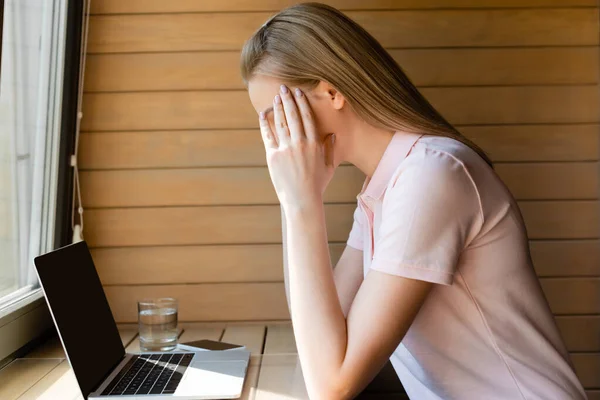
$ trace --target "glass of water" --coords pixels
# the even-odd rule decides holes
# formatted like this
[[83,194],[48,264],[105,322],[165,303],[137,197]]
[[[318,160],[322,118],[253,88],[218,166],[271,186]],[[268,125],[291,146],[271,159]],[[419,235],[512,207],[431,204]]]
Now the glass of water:
[[139,335],[140,349],[143,351],[170,351],[176,348],[178,337],[177,329],[178,315],[178,307],[177,300],[172,298],[158,298],[156,299],[146,299],[138,302],[138,313]]

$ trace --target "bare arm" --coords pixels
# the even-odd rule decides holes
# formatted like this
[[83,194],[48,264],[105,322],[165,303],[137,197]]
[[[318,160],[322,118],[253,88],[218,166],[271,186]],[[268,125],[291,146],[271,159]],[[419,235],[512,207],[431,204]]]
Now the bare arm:
[[[363,281],[363,252],[349,246],[346,246],[341,256],[334,269],[334,280],[339,300],[341,306],[345,317],[347,316],[353,301]],[[287,244],[287,227],[285,215],[283,208],[281,208],[282,232],[283,262],[286,297],[288,304],[288,309],[290,306],[289,279]]]
[[275,125],[277,129],[277,141],[273,135],[264,114],[260,114],[259,120],[265,146],[269,171],[280,202],[285,210],[287,256],[290,312],[299,355],[310,399],[346,400],[358,394],[377,373],[389,358],[410,326],[433,284],[371,270],[360,286],[346,317],[337,292],[329,252],[322,194],[333,174],[333,165],[324,162],[324,145],[318,136],[309,104],[302,92],[297,89],[298,109],[289,90],[283,86],[281,92],[274,100]]
[[[317,206],[313,209],[299,211],[287,216],[289,248],[288,253],[291,313],[300,359],[303,366],[308,391],[311,399],[350,399],[366,386],[383,366],[402,339],[425,299],[432,285],[428,282],[414,280],[371,270],[362,283],[357,279],[353,282],[345,281],[337,292],[331,267],[326,237],[323,206]],[[346,257],[350,260],[352,252],[361,253],[353,249],[346,249]],[[344,271],[340,270],[337,276],[344,276]]]
[[280,207],[281,211],[282,235],[283,264],[284,279],[284,283],[287,301],[288,305],[288,309],[291,313],[290,301],[289,282],[288,256],[287,258],[287,226],[286,222],[285,213],[283,207]]
[[334,270],[334,280],[340,303],[344,316],[347,317],[356,295],[363,281],[363,252],[349,246],[346,246]]

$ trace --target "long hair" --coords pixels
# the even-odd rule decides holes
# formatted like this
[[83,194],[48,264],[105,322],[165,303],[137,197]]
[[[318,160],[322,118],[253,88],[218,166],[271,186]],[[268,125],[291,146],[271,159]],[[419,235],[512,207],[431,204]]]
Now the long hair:
[[327,82],[337,89],[361,118],[373,126],[391,130],[449,137],[459,141],[473,149],[491,166],[492,162],[481,148],[465,137],[444,118],[421,94],[396,62],[377,40],[358,24],[337,9],[320,3],[303,3],[284,9],[267,20],[244,44],[241,55],[241,72],[245,85],[255,74],[262,74],[280,79],[291,85],[312,89],[321,81]]

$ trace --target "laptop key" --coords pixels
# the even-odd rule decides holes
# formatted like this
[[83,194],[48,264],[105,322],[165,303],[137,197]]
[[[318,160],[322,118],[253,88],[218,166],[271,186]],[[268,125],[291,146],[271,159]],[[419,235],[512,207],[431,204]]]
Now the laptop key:
[[136,356],[132,356],[126,364],[118,373],[112,380],[109,384],[103,391],[100,395],[107,395],[116,387],[120,380],[121,380],[131,367],[138,357]]
[[127,372],[118,384],[113,389],[110,393],[110,395],[119,395],[123,393],[131,382],[137,375],[140,369],[143,362],[143,360],[141,364],[139,358],[134,364]]
[[189,366],[192,360],[194,355],[191,353],[189,353],[184,355],[180,363],[181,366]]
[[[162,393],[165,394],[171,394],[175,392],[180,383],[187,368],[187,365],[179,364],[176,368],[169,380]],[[188,363],[190,361],[185,361]],[[182,362],[183,364],[183,359]]]
[[181,382],[181,378],[172,378],[169,382],[165,387],[163,391],[164,394],[167,391],[171,390],[174,392],[177,388],[180,382]]
[[139,388],[136,393],[137,394],[148,394],[152,388],[154,383],[153,381],[148,381],[150,382],[144,382]]
[[174,354],[172,358],[171,358],[169,362],[173,364],[178,364],[181,360],[184,355],[185,354],[178,353],[180,354]]
[[148,394],[156,382],[158,378],[164,369],[159,365],[155,365],[151,372],[149,373],[144,381],[136,393],[137,394]]
[[168,370],[164,370],[159,377],[150,392],[150,394],[160,394],[166,385],[170,377],[171,373],[172,372]]

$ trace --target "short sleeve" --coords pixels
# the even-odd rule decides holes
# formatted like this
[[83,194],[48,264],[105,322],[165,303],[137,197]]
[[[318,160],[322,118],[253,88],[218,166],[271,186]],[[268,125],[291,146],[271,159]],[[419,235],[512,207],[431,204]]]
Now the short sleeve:
[[379,233],[376,239],[375,248],[371,269],[410,278],[448,285],[452,283],[459,258],[467,243],[480,228],[483,221],[481,205],[476,187],[463,163],[447,153],[427,149],[409,157],[400,166],[386,192],[383,200]]
[[363,231],[362,212],[358,206],[354,212],[354,219],[352,227],[347,241],[347,245],[363,252]]

